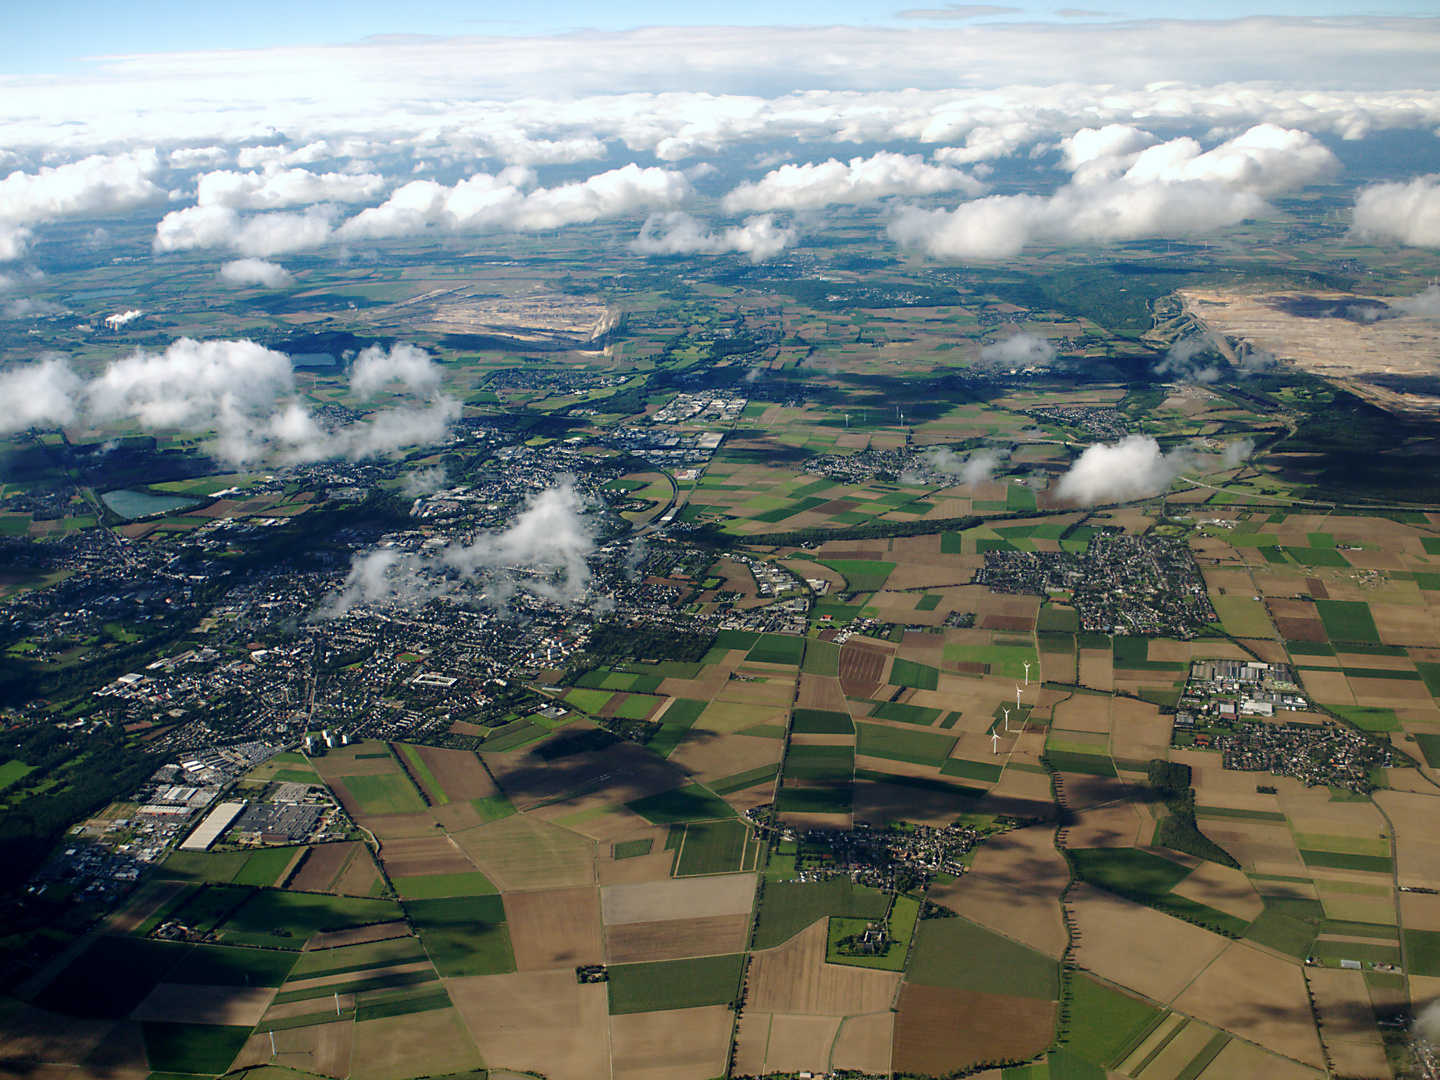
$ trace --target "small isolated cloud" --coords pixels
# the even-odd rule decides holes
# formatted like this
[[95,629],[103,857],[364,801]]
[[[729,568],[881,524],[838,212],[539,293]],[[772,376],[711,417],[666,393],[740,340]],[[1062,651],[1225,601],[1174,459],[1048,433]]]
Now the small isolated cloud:
[[647,219],[639,235],[629,246],[638,253],[650,255],[741,253],[747,255],[751,262],[757,263],[772,257],[795,242],[796,236],[794,228],[779,228],[770,214],[747,218],[743,225],[712,232],[705,224],[688,214],[678,211],[653,214]]
[[910,9],[896,13],[896,18],[916,20],[942,20],[949,21],[966,20],[990,16],[1022,14],[1024,9],[1004,6],[948,4],[941,8]]
[[971,485],[988,481],[993,477],[995,470],[1006,455],[1005,451],[992,449],[978,450],[968,455],[962,456],[946,448],[933,448],[923,452],[919,457],[929,468],[946,476],[955,478],[961,485]]
[[1432,247],[1440,246],[1440,173],[1417,178],[1407,183],[1383,183],[1366,189],[1357,196],[1350,232],[1357,239],[1375,242],[1396,242],[1402,245]]
[[1022,366],[1046,364],[1054,358],[1057,351],[1052,343],[1044,337],[1026,332],[1018,332],[1004,340],[982,346],[979,352],[979,359],[982,364],[1008,368]]
[[408,606],[455,591],[464,582],[483,581],[489,598],[502,603],[519,591],[556,602],[573,603],[586,595],[591,575],[586,558],[594,549],[595,522],[572,482],[567,481],[532,496],[507,529],[480,534],[471,545],[451,544],[432,557],[382,549],[353,557],[351,570],[342,589],[324,601],[313,617],[319,619],[339,617],[358,606],[380,603]]
[[229,284],[244,286],[258,285],[268,288],[278,288],[288,284],[293,280],[292,275],[283,266],[257,258],[246,258],[228,262],[222,265],[218,273],[220,279]]
[[406,473],[402,482],[402,493],[408,498],[415,498],[425,495],[432,494],[445,488],[448,482],[447,471],[443,465],[436,465]]
[[1119,503],[1153,497],[1166,491],[1178,476],[1195,465],[1195,453],[1184,449],[1165,454],[1155,439],[1144,435],[1131,435],[1114,444],[1097,443],[1089,446],[1056,486],[1056,493],[1059,498],[1079,504]]
[[845,163],[833,158],[819,164],[788,164],[774,170],[757,182],[742,183],[723,198],[722,208],[727,212],[816,209],[829,205],[865,203],[895,196],[915,196],[957,190],[973,196],[984,190],[984,183],[954,167],[927,164],[921,156],[880,152],[868,158],[856,157]]
[[1254,440],[1246,438],[1229,443],[1222,452],[1219,465],[1222,470],[1228,470],[1237,468],[1251,457],[1255,448]]
[[1214,343],[1207,334],[1177,340],[1167,352],[1166,357],[1154,366],[1153,371],[1157,376],[1167,377],[1177,382],[1204,384],[1214,383],[1220,379],[1222,371],[1214,356]]
[[1440,285],[1433,284],[1412,297],[1395,299],[1388,301],[1390,309],[1402,314],[1431,319],[1440,319]]

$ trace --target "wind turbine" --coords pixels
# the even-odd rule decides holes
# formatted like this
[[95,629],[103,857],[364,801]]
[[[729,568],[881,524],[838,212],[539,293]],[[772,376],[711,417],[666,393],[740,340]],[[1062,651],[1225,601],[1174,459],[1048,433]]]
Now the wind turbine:
[[1021,707],[1021,687],[1017,684],[1016,688],[1017,702],[1017,710]]
[[1028,674],[1031,662],[1027,661],[1023,663],[1025,671],[1025,685],[1028,686]]
[[992,731],[992,753],[998,756],[998,732]]

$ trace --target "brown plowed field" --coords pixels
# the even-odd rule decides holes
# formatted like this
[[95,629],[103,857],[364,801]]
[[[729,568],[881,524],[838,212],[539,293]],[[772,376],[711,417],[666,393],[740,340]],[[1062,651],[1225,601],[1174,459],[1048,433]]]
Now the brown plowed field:
[[761,1076],[764,1072],[772,1014],[759,1012],[747,1008],[738,1020],[735,1031],[735,1052],[732,1073],[741,1076]]
[[522,971],[567,968],[604,962],[604,950],[602,941],[598,889],[592,886],[568,889],[510,893],[504,895],[504,906],[517,968]]
[[1107,979],[1160,1002],[1168,1002],[1224,950],[1229,941],[1200,928],[1080,883],[1070,893],[1069,908],[1074,914],[1079,932],[1076,958],[1079,965]]
[[1068,865],[1054,846],[1054,830],[1044,825],[1010,831],[989,839],[978,847],[973,867],[976,876],[1027,892],[1057,897],[1070,880]]
[[411,927],[405,921],[394,921],[350,929],[319,933],[311,937],[304,948],[304,951],[313,951],[384,940],[411,935]]
[[[686,778],[679,770],[633,742],[624,741],[601,751],[573,754],[546,763],[530,754],[481,754],[492,773],[517,807],[522,810],[605,778],[607,791],[617,802],[626,802],[684,785]],[[566,727],[566,734],[578,734],[591,725],[584,721]]]
[[744,951],[749,923],[749,914],[740,914],[622,924],[609,927],[605,934],[608,963],[621,963],[664,960],[713,955],[727,955]]
[[1059,900],[1011,888],[972,872],[951,883],[932,885],[927,894],[928,898],[989,929],[1030,946],[1054,958],[1059,958],[1065,949],[1066,938]]
[[832,1060],[835,1070],[848,1069],[867,1074],[884,1075],[890,1071],[895,1019],[895,1012],[884,1012],[845,1018],[835,1043]]
[[383,815],[355,815],[356,822],[373,833],[378,840],[382,842],[433,836],[435,831],[435,821],[429,812],[407,813]]
[[105,1038],[117,1025],[110,1021],[74,1019],[22,1004],[0,1021],[0,1058],[16,1061],[35,1061],[77,1063]]
[[596,844],[563,828],[525,815],[514,815],[457,835],[453,838],[498,887],[504,891],[555,888],[594,884]]
[[879,684],[889,654],[875,647],[848,642],[841,646],[839,664],[839,676],[841,680],[859,683]]
[[607,996],[605,984],[577,984],[573,971],[519,973],[446,980],[450,995],[489,1068],[539,1072],[551,1080],[597,1080],[610,1074],[610,1041]]
[[700,739],[686,740],[679,745],[669,759],[701,782],[708,782],[779,762],[783,753],[784,743],[782,739],[768,739],[738,734],[722,734]]
[[349,1075],[354,1025],[349,1020],[338,1022],[274,1031],[275,1055],[272,1060],[270,1034],[252,1034],[232,1068],[259,1067],[269,1064],[340,1078]]
[[676,879],[606,887],[601,890],[601,907],[605,926],[719,916],[748,915],[753,904],[756,886],[756,874],[740,873]]
[[1306,975],[1319,1017],[1323,1041],[1338,1075],[1386,1080],[1392,1075],[1386,1064],[1384,1045],[1362,972],[1358,971],[1315,967],[1306,970]]
[[1291,1058],[1321,1069],[1324,1062],[1300,966],[1238,941],[1197,977],[1174,1002],[1176,1009]]
[[840,1016],[881,1011],[890,1007],[900,976],[895,973],[825,963],[827,932],[827,920],[821,919],[782,946],[754,954],[748,980],[747,1007],[766,1012]]
[[986,1061],[1029,1058],[1043,1051],[1053,1038],[1055,1023],[1055,1003],[988,993],[906,984],[902,990],[894,1029],[893,1068],[897,1071],[941,1076]]
[[1394,791],[1377,792],[1376,802],[1383,808],[1394,824],[1397,855],[1396,870],[1400,885],[1435,889],[1440,887],[1440,840],[1434,827],[1436,810],[1440,803],[1436,796]]
[[[663,850],[665,832],[662,828],[654,840],[650,854],[617,860],[603,857],[597,863],[598,883],[603,887],[667,881],[674,862],[675,852]],[[626,839],[634,838],[632,833]],[[608,854],[609,848],[603,849]]]
[[380,879],[380,872],[368,846],[360,843],[348,864],[329,890],[335,894],[365,897],[373,895],[372,889]]
[[392,878],[434,874],[473,872],[474,866],[445,835],[436,836],[432,833],[428,836],[385,841],[381,846],[380,853],[387,872]]
[[1188,898],[1248,921],[1258,918],[1264,908],[1263,901],[1247,877],[1239,871],[1211,862],[1204,862],[1172,890],[1177,895]]
[[294,875],[287,887],[295,890],[313,892],[329,892],[335,881],[359,846],[360,841],[313,845],[299,870]]
[[831,1050],[842,1021],[840,1017],[832,1016],[779,1014],[772,1017],[765,1066],[766,1073],[792,1073],[804,1071],[823,1075],[828,1073]]
[[724,1074],[734,1017],[730,1009],[723,1005],[658,1012],[617,1015],[610,1018],[613,1080],[706,1080]]
[[354,1025],[354,1048],[351,1080],[396,1080],[417,1075],[440,1075],[477,1069],[483,1062],[454,1008],[365,1021]]
[[839,680],[835,678],[801,673],[796,703],[797,707],[842,712],[847,712],[844,694]]
[[428,746],[417,746],[417,750],[422,760],[435,778],[446,797],[455,803],[496,794],[497,789],[477,756],[469,751],[446,749]]
[[187,888],[187,883],[180,881],[160,881],[152,880],[141,886],[120,911],[116,912],[108,921],[104,928],[107,932],[123,935],[131,934],[170,900]]
[[161,983],[132,1011],[131,1018],[138,1021],[157,1021],[253,1027],[264,1014],[276,992],[273,988],[220,986]]
[[333,749],[320,757],[311,759],[311,763],[326,782],[338,777],[362,775],[377,775],[399,772],[400,767],[382,742],[366,742]]
[[1264,1050],[1239,1040],[1231,1040],[1201,1075],[1200,1080],[1322,1080],[1321,1074],[1299,1064],[1268,1053]]
[[[865,780],[854,782],[852,819],[880,825],[886,821],[901,820],[941,827],[949,824],[974,804],[959,794],[952,795],[939,791],[931,791]],[[903,763],[885,761],[878,764],[883,768]],[[861,758],[856,763],[873,760]]]

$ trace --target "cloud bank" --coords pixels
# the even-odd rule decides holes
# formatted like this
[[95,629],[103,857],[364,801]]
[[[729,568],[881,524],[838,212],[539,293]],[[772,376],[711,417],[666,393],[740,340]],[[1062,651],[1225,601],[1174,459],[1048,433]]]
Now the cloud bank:
[[1358,195],[1353,212],[1352,235],[1358,239],[1377,242],[1392,242],[1407,246],[1440,247],[1440,174],[1419,177],[1406,183],[1382,183],[1366,189]]
[[62,356],[0,371],[0,434],[36,427],[138,423],[145,431],[181,430],[216,433],[215,453],[236,465],[269,458],[281,461],[311,461],[334,457],[365,458],[441,441],[461,412],[459,403],[440,392],[440,370],[423,351],[400,343],[387,352],[375,345],[361,352],[352,369],[351,391],[364,402],[383,389],[398,388],[399,402],[350,425],[326,428],[295,397],[294,371],[288,356],[248,341],[199,341],[181,338],[159,354],[141,349],[111,362],[91,380],[80,378]]
[[972,196],[985,189],[984,183],[951,166],[927,165],[922,156],[880,152],[869,158],[852,158],[847,165],[834,158],[819,164],[788,164],[768,173],[760,181],[741,184],[724,197],[721,206],[727,212],[817,209],[828,205],[867,203],[894,196],[915,196],[958,190]]
[[757,263],[772,257],[796,241],[796,231],[792,228],[779,228],[770,214],[747,218],[742,226],[726,228],[718,232],[711,231],[705,224],[682,211],[651,214],[630,247],[639,254],[652,255],[740,253],[747,255],[751,262]]

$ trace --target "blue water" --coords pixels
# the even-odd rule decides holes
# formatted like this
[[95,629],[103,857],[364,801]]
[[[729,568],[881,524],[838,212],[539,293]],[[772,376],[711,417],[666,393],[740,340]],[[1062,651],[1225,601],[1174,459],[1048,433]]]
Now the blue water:
[[197,500],[181,496],[158,496],[144,492],[120,489],[103,494],[100,498],[108,508],[121,517],[128,520],[189,508],[198,505]]
[[118,288],[83,291],[70,295],[66,299],[71,302],[127,296],[135,293],[138,289],[132,288]]
[[293,367],[302,368],[333,367],[338,363],[334,355],[329,353],[297,353],[290,356]]

